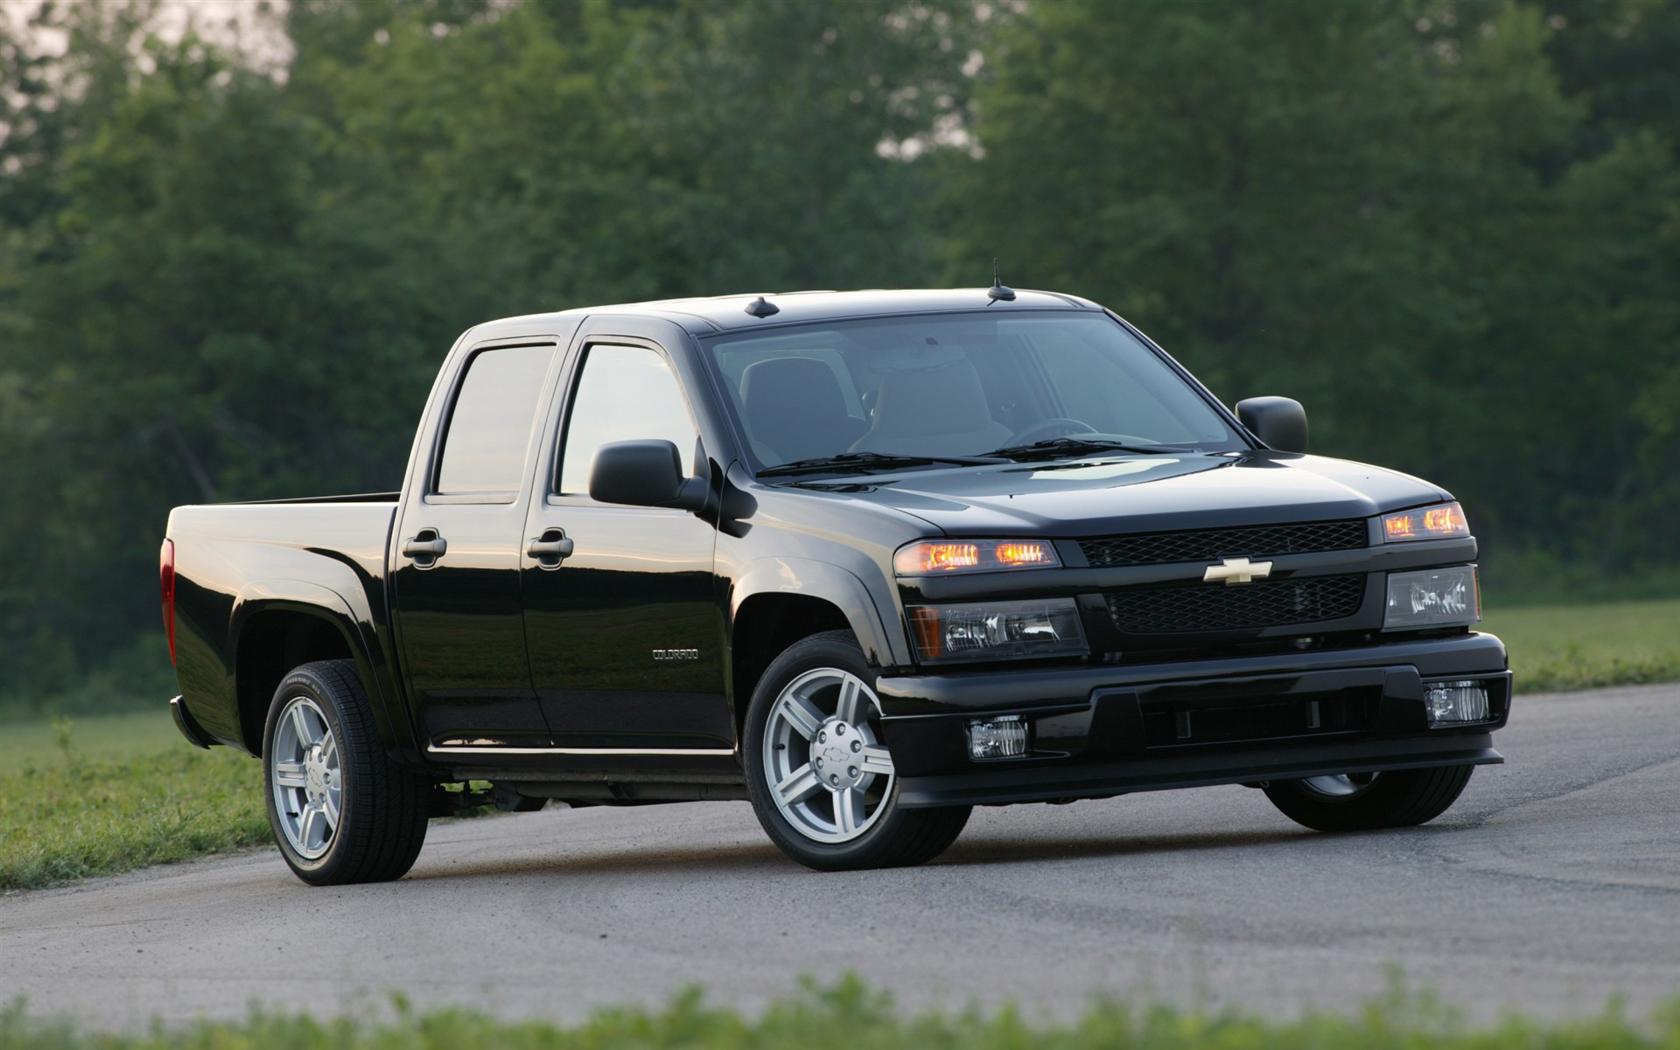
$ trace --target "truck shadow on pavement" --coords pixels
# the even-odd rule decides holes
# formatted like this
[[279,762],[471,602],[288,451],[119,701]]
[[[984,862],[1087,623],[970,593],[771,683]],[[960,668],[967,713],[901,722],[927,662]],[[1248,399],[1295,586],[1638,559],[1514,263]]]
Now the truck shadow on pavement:
[[[593,848],[570,854],[557,852],[565,844],[556,842],[556,854],[510,859],[436,856],[422,859],[405,881],[418,882],[580,875],[646,876],[663,879],[679,873],[685,878],[710,874],[737,874],[748,871],[821,878],[826,874],[811,871],[782,856],[770,843],[673,848],[644,847],[631,844],[611,849]],[[982,836],[957,842],[946,853],[922,867],[941,868],[1167,855],[1224,850],[1252,851],[1261,847],[1287,845],[1306,850],[1395,832],[1373,832],[1330,835],[1298,829],[1282,828],[1265,830],[1217,831],[1021,840]],[[888,872],[915,872],[917,867],[857,873],[831,873],[830,877]],[[1407,829],[1405,834],[1418,835],[1422,829]],[[1256,859],[1277,855],[1261,853]]]
[[1300,829],[1283,828],[1274,830],[1214,831],[1189,831],[1165,834],[1147,834],[1051,839],[1018,840],[1005,838],[961,840],[933,863],[943,866],[954,866],[1173,854],[1231,849],[1250,850],[1256,847],[1289,843],[1306,843],[1326,836]]

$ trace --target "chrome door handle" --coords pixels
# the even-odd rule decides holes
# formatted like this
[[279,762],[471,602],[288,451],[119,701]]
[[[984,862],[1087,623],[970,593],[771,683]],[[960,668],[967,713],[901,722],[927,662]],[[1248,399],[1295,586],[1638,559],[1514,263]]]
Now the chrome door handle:
[[574,551],[574,542],[560,529],[550,529],[544,531],[541,536],[530,541],[527,548],[527,554],[536,560],[539,567],[546,570],[558,569],[565,558],[571,556]]
[[422,569],[431,568],[447,551],[447,542],[434,528],[423,529],[414,536],[404,541],[400,551],[403,556],[413,560],[416,567]]

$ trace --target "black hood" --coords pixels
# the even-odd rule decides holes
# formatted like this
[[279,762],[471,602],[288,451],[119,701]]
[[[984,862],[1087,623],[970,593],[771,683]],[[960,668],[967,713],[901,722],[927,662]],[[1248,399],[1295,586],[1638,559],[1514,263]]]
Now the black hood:
[[857,498],[918,516],[948,534],[1072,536],[1355,518],[1450,499],[1439,487],[1401,473],[1359,463],[1314,456],[1262,451],[1218,454],[1115,455],[1071,461],[928,470],[850,483],[831,483]]

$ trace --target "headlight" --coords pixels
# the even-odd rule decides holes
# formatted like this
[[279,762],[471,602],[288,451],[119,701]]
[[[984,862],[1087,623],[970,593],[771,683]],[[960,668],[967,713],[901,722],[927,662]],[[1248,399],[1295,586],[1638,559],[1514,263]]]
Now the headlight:
[[1047,541],[1033,540],[927,540],[911,543],[899,549],[894,556],[894,569],[898,576],[921,576],[1059,567],[1060,563],[1053,545]]
[[1382,519],[1382,535],[1385,542],[1395,542],[1466,537],[1470,535],[1466,518],[1460,504],[1453,502],[1385,515]]
[[1088,650],[1081,627],[1077,603],[1071,598],[1041,600],[909,607],[908,613],[921,661],[928,662],[1013,659],[1085,654]]
[[1388,575],[1384,630],[1396,630],[1474,624],[1480,619],[1478,582],[1474,565],[1399,573]]

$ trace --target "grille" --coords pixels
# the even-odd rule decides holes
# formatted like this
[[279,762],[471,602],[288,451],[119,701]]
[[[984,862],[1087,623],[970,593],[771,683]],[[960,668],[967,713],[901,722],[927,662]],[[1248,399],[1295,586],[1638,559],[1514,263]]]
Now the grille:
[[1362,548],[1367,545],[1367,527],[1364,519],[1152,533],[1083,540],[1080,545],[1091,567],[1105,567],[1217,560],[1229,556],[1279,555]]
[[1228,743],[1327,734],[1358,732],[1369,729],[1381,690],[1357,689],[1340,692],[1276,698],[1269,700],[1195,701],[1145,705],[1143,712],[1145,746],[1153,748],[1195,744]]
[[1259,582],[1243,585],[1203,585],[1130,588],[1109,593],[1106,597],[1113,623],[1120,632],[1133,635],[1191,633],[1302,624],[1346,618],[1358,612],[1364,598],[1365,578],[1361,573]]

